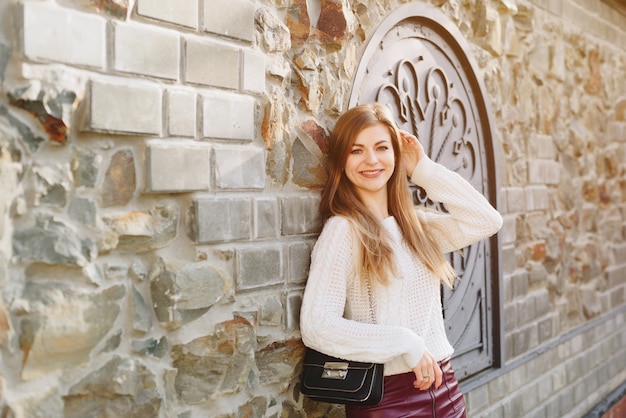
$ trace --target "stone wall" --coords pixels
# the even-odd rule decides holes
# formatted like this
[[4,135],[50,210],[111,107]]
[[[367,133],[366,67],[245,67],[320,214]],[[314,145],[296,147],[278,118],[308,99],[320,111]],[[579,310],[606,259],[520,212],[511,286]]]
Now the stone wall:
[[[9,417],[299,417],[342,416],[341,409],[305,400],[297,392],[299,364],[303,350],[298,331],[298,313],[311,251],[319,227],[316,214],[319,192],[326,175],[320,164],[334,119],[345,109],[360,51],[383,17],[406,0],[7,0],[0,2],[0,278],[1,415]],[[500,236],[503,296],[504,365],[463,383],[471,416],[579,417],[626,379],[626,17],[623,6],[588,0],[431,0],[465,35],[488,93],[499,144],[499,208],[506,220]]]

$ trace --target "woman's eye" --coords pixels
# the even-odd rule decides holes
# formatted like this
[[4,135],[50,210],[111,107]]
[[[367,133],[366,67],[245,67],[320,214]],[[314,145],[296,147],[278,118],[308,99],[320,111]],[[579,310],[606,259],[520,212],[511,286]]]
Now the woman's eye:
[[351,154],[360,154],[361,152],[361,150],[359,149],[353,149],[352,151],[351,149]]
[[386,151],[390,148],[387,146],[381,146],[377,149],[380,151]]

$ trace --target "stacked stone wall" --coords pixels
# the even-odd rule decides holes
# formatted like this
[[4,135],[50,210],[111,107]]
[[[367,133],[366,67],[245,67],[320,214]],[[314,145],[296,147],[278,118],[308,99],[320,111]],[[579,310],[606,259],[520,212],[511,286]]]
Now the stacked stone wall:
[[[317,214],[328,135],[336,118],[346,107],[361,52],[383,18],[407,0],[7,0],[0,2],[0,383],[0,415],[10,417],[291,417],[342,416],[341,408],[311,402],[298,394],[298,374],[303,350],[298,327],[300,302],[319,225]],[[498,208],[506,220],[499,239],[502,297],[502,365],[462,382],[471,417],[580,417],[626,379],[626,9],[615,2],[575,0],[431,0],[465,35],[491,105],[497,138]]]

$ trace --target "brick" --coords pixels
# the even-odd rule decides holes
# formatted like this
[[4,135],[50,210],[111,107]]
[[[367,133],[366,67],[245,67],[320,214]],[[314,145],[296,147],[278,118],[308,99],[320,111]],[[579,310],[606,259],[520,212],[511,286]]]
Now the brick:
[[506,189],[507,206],[509,209],[508,213],[525,212],[525,205],[524,192],[522,188],[514,187]]
[[538,401],[543,402],[547,400],[553,393],[552,380],[553,379],[545,378],[546,369],[541,370],[542,376],[537,382],[538,396]]
[[550,310],[551,305],[550,304],[550,297],[548,289],[539,289],[532,292],[532,297],[534,298],[537,317],[541,317],[547,314]]
[[186,43],[185,52],[186,64],[185,77],[185,81],[189,83],[233,89],[239,89],[240,55],[239,48],[221,43],[197,40],[192,38],[188,38]]
[[505,335],[505,356],[506,360],[514,358],[514,349],[513,334],[509,333],[510,334]]
[[502,247],[500,263],[502,267],[502,273],[506,275],[507,274],[511,274],[517,267],[517,263],[515,251],[515,245],[503,245]]
[[605,276],[608,283],[608,288],[613,288],[618,287],[626,283],[626,264],[621,264],[623,265],[611,266],[607,267],[605,271]]
[[528,162],[528,180],[530,184],[551,185],[558,185],[560,178],[560,165],[554,161],[540,160],[533,160]]
[[475,414],[488,406],[489,406],[489,393],[487,385],[483,385],[473,390],[466,395],[466,400],[468,412],[471,415]]
[[506,332],[513,330],[517,325],[517,305],[518,304],[514,303],[504,305],[504,313],[503,311],[504,319],[504,327]]
[[296,196],[282,199],[282,235],[290,235],[316,233],[320,231],[320,226],[318,212],[319,200],[319,196]]
[[529,326],[523,329],[514,333],[513,336],[513,355],[516,357],[526,352],[530,349],[531,345],[531,330]]
[[529,158],[535,158],[553,160],[555,159],[557,154],[555,145],[553,140],[551,136],[539,134],[531,134],[527,143],[527,150]]
[[538,326],[538,335],[539,343],[541,344],[546,342],[552,338],[554,334],[553,331],[553,327],[554,319],[550,317],[539,321]]
[[524,415],[522,411],[523,410],[523,406],[521,397],[515,395],[509,398],[504,401],[502,405],[503,417],[523,417]]
[[133,86],[92,81],[90,85],[90,102],[87,129],[95,131],[156,135],[160,135],[162,131],[162,92],[157,86],[134,82]]
[[544,265],[540,263],[534,262],[529,262],[527,267],[529,276],[529,281],[530,287],[536,287],[534,288],[544,287],[548,280],[548,273]]
[[611,309],[616,309],[624,305],[626,298],[625,293],[626,295],[626,286],[622,286],[617,288],[610,291],[610,297]]
[[198,28],[198,0],[137,0],[137,13],[142,16],[192,28]]
[[191,234],[192,238],[198,243],[208,243],[241,240],[246,240],[250,239],[252,221],[251,204],[248,199],[232,199],[224,198],[220,199],[210,198],[198,198],[193,202],[192,213],[192,218],[190,222]]
[[114,53],[114,69],[119,71],[157,77],[172,80],[177,80],[179,76],[180,54],[180,42],[179,35],[172,31],[159,30],[145,25],[116,24],[114,39],[115,44]]
[[535,306],[535,302],[531,295],[517,301],[517,305],[518,319],[518,324],[523,325],[528,324],[536,318]]
[[503,225],[501,229],[498,234],[501,244],[514,244],[517,238],[516,229],[516,225],[517,215],[503,215]]
[[255,103],[254,99],[250,97],[232,94],[218,92],[210,94],[204,94],[203,99],[203,137],[208,138],[222,139],[253,140],[255,135],[254,111]]
[[80,66],[94,67],[103,70],[107,65],[106,50],[106,20],[98,16],[56,7],[49,3],[37,2],[28,2],[23,5],[23,43],[25,56],[31,59],[40,59]]
[[618,264],[626,264],[626,244],[619,244],[615,243],[612,252],[617,263]]
[[300,317],[300,312],[302,301],[302,291],[294,291],[288,293],[286,297],[286,325],[287,329],[291,330],[295,330],[299,329]]
[[579,405],[585,401],[592,393],[587,393],[587,385],[584,379],[582,379],[575,383],[574,384],[574,402],[578,405]]
[[571,384],[577,381],[583,375],[582,364],[580,357],[575,358],[571,359],[566,363],[566,367],[567,379],[568,384]]
[[560,409],[561,413],[565,415],[568,412],[573,409],[575,405],[574,398],[574,393],[573,388],[570,386],[565,388],[559,393],[560,399]]
[[560,396],[554,396],[547,402],[546,403],[545,408],[545,412],[547,417],[561,417],[560,400]]
[[274,246],[259,248],[243,249],[237,250],[237,290],[247,290],[265,287],[283,283],[283,271],[282,252],[280,247]]
[[289,271],[288,282],[293,283],[302,283],[306,281],[309,272],[311,251],[312,251],[312,246],[310,242],[300,242],[296,243],[292,243],[288,245],[288,265]]
[[254,200],[254,239],[271,238],[275,238],[278,236],[279,226],[279,204],[277,199],[273,198],[260,198]]
[[177,90],[172,90],[167,92],[167,108],[168,130],[169,135],[185,137],[195,137],[197,132],[197,96],[194,92]]
[[567,374],[565,366],[561,365],[552,370],[550,374],[553,387],[555,392],[558,392],[564,388],[567,384]]
[[198,190],[207,190],[210,186],[210,145],[197,143],[190,141],[153,141],[148,144],[146,151],[146,187],[149,192],[186,192]]
[[538,398],[538,390],[536,385],[531,383],[525,387],[520,390],[521,391],[515,394],[521,398],[521,406],[523,414],[519,416],[528,416],[528,412],[532,410],[539,403]]
[[258,92],[265,92],[265,55],[254,51],[244,50],[242,60],[243,73],[241,82],[242,82],[241,88],[245,91]]
[[264,149],[259,147],[246,146],[242,145],[235,145],[231,146],[215,146],[214,152],[216,188],[221,189],[263,189],[265,186],[265,164]]
[[204,0],[204,6],[203,23],[202,27],[204,31],[248,41],[254,40],[254,26],[255,6],[253,2],[246,0]]
[[481,411],[479,415],[475,415],[480,417],[481,418],[502,418],[504,415],[503,410],[501,405],[496,405],[489,407],[487,410]]
[[524,189],[525,194],[526,208],[527,211],[533,211],[544,210],[549,208],[549,195],[548,188],[544,186],[529,186]]
[[503,280],[502,278],[501,286],[503,290],[503,301],[506,305],[507,304],[513,300],[512,278],[513,276],[509,274],[505,274],[507,275],[503,275]]
[[501,376],[493,380],[488,383],[490,404],[494,404],[498,402],[502,399],[506,397],[510,392],[508,386],[508,381],[505,376]]
[[513,293],[513,298],[523,298],[527,296],[529,287],[529,276],[528,272],[524,269],[516,269],[511,278]]

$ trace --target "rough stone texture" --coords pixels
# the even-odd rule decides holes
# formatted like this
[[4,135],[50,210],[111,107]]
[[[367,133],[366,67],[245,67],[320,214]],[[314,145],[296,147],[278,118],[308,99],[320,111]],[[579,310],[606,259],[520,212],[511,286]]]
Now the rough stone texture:
[[232,279],[216,269],[210,263],[204,262],[185,265],[179,270],[175,270],[166,264],[164,260],[158,260],[150,274],[150,281],[151,297],[155,314],[159,322],[168,329],[175,329],[201,316],[212,306],[218,302],[228,294],[233,286]]
[[111,158],[102,186],[102,204],[104,207],[117,206],[124,206],[131,200],[135,192],[136,186],[136,176],[134,158],[132,151],[128,150],[122,150],[115,153]]
[[157,416],[162,402],[157,389],[157,378],[147,367],[136,360],[115,356],[113,359],[72,386],[69,391],[63,398],[64,402],[64,417],[104,416],[119,416],[134,417]]
[[28,380],[44,376],[52,371],[86,362],[89,358],[90,352],[109,331],[120,312],[120,303],[126,293],[122,286],[115,286],[99,293],[90,293],[71,289],[68,285],[61,283],[48,283],[42,284],[28,283],[22,296],[23,304],[29,308],[28,314],[22,316],[20,323],[20,348],[23,353],[22,377]]
[[470,417],[579,417],[626,379],[624,317],[626,298],[626,85],[626,18],[609,3],[574,0],[431,0],[269,0],[0,0],[0,415],[14,418],[85,416],[169,417],[343,417],[343,408],[310,401],[298,392],[301,351],[299,313],[312,250],[320,226],[317,211],[320,189],[326,180],[324,162],[333,123],[348,104],[364,47],[386,16],[403,6],[436,8],[462,33],[493,118],[496,190],[505,225],[499,236],[499,256],[505,370],[489,370],[480,379],[464,381]]
[[18,260],[39,262],[54,265],[58,264],[76,266],[85,266],[94,259],[97,253],[95,243],[90,239],[79,236],[73,229],[63,222],[57,220],[50,216],[38,216],[33,227],[15,230],[13,237],[13,254]]
[[18,89],[14,92],[9,93],[8,97],[11,105],[21,108],[30,113],[38,119],[49,136],[49,140],[65,145],[70,134],[69,129],[70,121],[80,99],[74,92],[66,90],[59,90],[52,86],[44,86],[40,83],[34,83],[27,87]]
[[245,388],[254,363],[254,352],[256,345],[253,328],[249,322],[241,317],[217,325],[213,334],[208,336],[199,338],[183,345],[176,345],[172,347],[172,356],[173,364],[178,370],[175,382],[175,386],[178,396],[184,401],[191,404],[195,404],[226,395],[239,392]]
[[177,208],[173,207],[156,207],[146,212],[134,211],[120,217],[112,218],[104,218],[103,220],[107,228],[106,244],[105,249],[132,252],[145,252],[164,247],[170,243],[176,238],[178,225],[179,214]]

